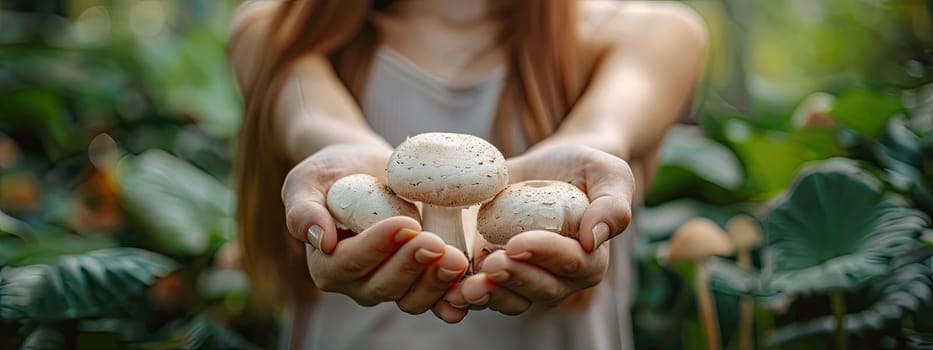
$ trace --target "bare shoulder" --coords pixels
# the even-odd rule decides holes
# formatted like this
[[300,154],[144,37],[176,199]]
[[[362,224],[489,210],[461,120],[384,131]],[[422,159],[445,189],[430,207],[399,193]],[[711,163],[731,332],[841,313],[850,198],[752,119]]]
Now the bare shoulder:
[[589,0],[581,2],[580,15],[580,34],[584,44],[596,48],[607,49],[621,45],[629,47],[652,43],[661,39],[678,42],[692,46],[705,47],[707,38],[706,24],[699,14],[687,5],[677,2],[638,1]]
[[253,24],[267,20],[271,20],[275,13],[280,7],[283,1],[275,0],[249,0],[238,5],[232,16],[230,21],[229,32],[231,37],[237,36],[243,31],[250,27],[254,27]]
[[228,30],[228,52],[238,84],[241,88],[251,86],[258,71],[258,67],[263,46],[269,30],[272,26],[275,14],[283,2],[275,0],[250,0],[239,5],[231,18]]

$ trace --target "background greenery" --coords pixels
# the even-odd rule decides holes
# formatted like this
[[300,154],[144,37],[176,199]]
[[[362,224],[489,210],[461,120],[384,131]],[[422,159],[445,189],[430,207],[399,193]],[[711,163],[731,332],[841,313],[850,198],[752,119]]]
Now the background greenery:
[[[648,193],[637,255],[640,281],[633,311],[637,346],[647,349],[703,348],[706,340],[695,299],[697,262],[669,262],[666,253],[672,235],[687,221],[703,216],[723,227],[738,214],[750,215],[763,232],[762,243],[752,251],[750,266],[730,256],[706,258],[723,347],[740,349],[740,325],[748,325],[752,348],[933,348],[933,233],[929,219],[933,205],[933,0],[721,1],[685,1],[699,11],[709,23],[712,45],[709,69],[691,117],[672,131],[663,148],[661,170]],[[270,348],[276,343],[277,322],[259,316],[251,306],[249,291],[232,244],[231,158],[242,107],[225,58],[225,29],[236,1],[186,0],[7,0],[0,5],[0,348]],[[751,319],[740,317],[743,302],[753,306]]]

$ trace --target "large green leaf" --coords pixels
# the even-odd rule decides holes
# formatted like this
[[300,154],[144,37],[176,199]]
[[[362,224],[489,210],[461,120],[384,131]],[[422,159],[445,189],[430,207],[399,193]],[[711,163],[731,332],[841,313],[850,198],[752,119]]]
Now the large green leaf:
[[62,349],[65,345],[65,340],[64,335],[52,326],[45,323],[34,328],[29,334],[20,346],[20,350],[51,350]]
[[670,187],[675,179],[666,179],[665,174],[678,170],[686,172],[697,178],[725,189],[736,191],[743,183],[744,178],[742,169],[736,156],[726,147],[714,141],[703,136],[700,129],[683,126],[678,126],[670,130],[660,151],[660,161],[661,167],[657,177],[654,181],[654,187]]
[[843,124],[869,139],[873,139],[881,134],[889,120],[896,115],[903,112],[904,108],[899,98],[870,91],[850,91],[838,97],[830,114]]
[[911,331],[905,330],[904,335],[906,346],[906,348],[910,349],[919,350],[933,350],[933,333],[922,333]]
[[135,248],[116,248],[95,251],[86,254],[61,257],[57,263],[51,265],[39,264],[20,267],[7,267],[0,271],[0,320],[30,320],[49,321],[98,317],[131,313],[141,308],[139,298],[156,279],[166,275],[177,267],[173,261],[161,255]]
[[[927,261],[922,263],[910,263],[896,268],[870,287],[869,297],[871,301],[869,306],[863,310],[845,315],[845,329],[848,334],[863,334],[868,331],[876,331],[897,324],[905,313],[915,311],[933,301],[933,271]],[[833,315],[827,315],[810,320],[796,323],[776,329],[768,339],[768,344],[782,344],[806,337],[831,334],[835,331],[836,323]]]
[[169,323],[156,335],[157,341],[131,344],[131,348],[136,349],[256,349],[258,348],[244,339],[237,333],[218,324],[210,318],[204,315],[198,315],[189,321]]
[[874,146],[874,153],[879,163],[888,170],[893,180],[905,183],[907,190],[918,207],[928,213],[933,213],[933,180],[926,175],[931,171],[927,167],[933,166],[933,157],[924,154],[924,144],[920,137],[908,128],[904,119],[896,118],[891,121],[878,141]]
[[881,183],[860,169],[853,161],[835,158],[805,170],[785,195],[776,202],[764,220],[767,237],[765,260],[770,269],[769,289],[792,296],[848,290],[888,271],[890,259],[917,247],[919,233],[928,223],[928,218],[921,212],[904,206],[903,201],[885,196]]
[[232,191],[221,183],[185,161],[160,150],[150,150],[137,157],[127,158],[122,161],[118,173],[118,182],[122,194],[123,204],[129,214],[143,226],[151,242],[161,251],[181,255],[198,255],[206,252],[212,241],[225,241],[230,235],[232,230],[233,196]]

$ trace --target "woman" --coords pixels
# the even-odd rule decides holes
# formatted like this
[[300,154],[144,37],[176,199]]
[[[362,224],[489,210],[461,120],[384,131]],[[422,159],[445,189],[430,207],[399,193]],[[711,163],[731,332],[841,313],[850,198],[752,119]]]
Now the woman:
[[[355,348],[612,349],[630,347],[626,297],[631,279],[628,246],[606,242],[628,227],[636,183],[642,185],[649,172],[642,171],[637,182],[627,162],[649,169],[665,131],[688,109],[706,45],[702,21],[684,6],[673,4],[554,0],[433,0],[269,1],[245,3],[233,19],[230,47],[232,63],[247,106],[238,155],[239,230],[248,268],[257,295],[284,303],[292,316],[286,328],[288,346],[327,349]],[[553,179],[571,182],[587,192],[590,200],[577,240],[542,231],[527,231],[511,239],[505,249],[488,255],[474,267],[477,273],[460,281],[469,264],[465,256],[407,217],[389,218],[358,234],[338,232],[322,201],[330,184],[346,174],[367,173],[384,178],[385,163],[393,147],[407,136],[429,131],[467,132],[490,140],[507,155],[510,180]],[[623,235],[614,241],[624,244],[632,235]]]

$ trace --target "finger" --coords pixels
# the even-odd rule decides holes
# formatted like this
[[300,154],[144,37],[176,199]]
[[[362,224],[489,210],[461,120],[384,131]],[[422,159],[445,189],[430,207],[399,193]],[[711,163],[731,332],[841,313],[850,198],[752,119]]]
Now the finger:
[[531,302],[527,299],[505,288],[499,286],[484,273],[479,273],[463,281],[461,291],[465,299],[472,305],[483,306],[500,312],[507,315],[517,315],[527,310],[531,306]]
[[507,290],[532,302],[550,305],[557,305],[571,292],[578,288],[571,286],[571,282],[560,278],[545,270],[536,266],[508,258],[505,253],[500,251],[489,256],[486,263],[483,267],[483,273],[499,287]]
[[426,268],[444,255],[446,247],[443,241],[435,235],[427,233],[421,233],[407,242],[379,266],[366,281],[363,286],[364,293],[380,301],[395,301],[401,299],[412,286]]
[[429,266],[425,270],[402,298],[398,300],[397,305],[402,311],[412,314],[420,314],[426,311],[440,299],[464,274],[469,264],[467,259],[457,248],[447,245],[443,255]]
[[309,269],[315,281],[343,282],[357,280],[371,273],[404,244],[420,234],[420,224],[414,219],[403,216],[399,216],[383,220],[357,235],[338,242],[333,254],[329,255],[311,252],[309,256]]
[[285,203],[286,215],[286,222],[290,235],[294,238],[302,241],[310,245],[326,254],[331,254],[334,250],[338,241],[338,233],[333,220],[329,212],[324,205],[314,200],[306,198],[302,200],[295,199]]
[[336,227],[332,217],[326,207],[325,200],[326,186],[310,180],[316,178],[308,174],[308,170],[314,168],[309,166],[310,158],[293,168],[287,175],[281,190],[281,195],[286,215],[286,224],[289,232],[292,237],[307,243],[327,254],[332,253],[338,240]]
[[[595,273],[600,278],[608,267],[608,247],[600,246],[594,254],[589,254],[573,239],[546,231],[527,231],[513,237],[507,243],[505,253],[511,260],[521,261],[537,266],[559,277],[574,279],[591,278]],[[489,264],[489,257],[485,263]],[[484,267],[485,272],[489,267]]]
[[465,300],[461,292],[462,282],[462,281],[453,285],[444,295],[442,301],[445,301],[451,306],[458,309],[462,309],[466,310],[470,307],[469,303]]
[[635,191],[635,184],[634,177],[629,166],[624,160],[605,153],[596,153],[586,164],[585,187],[590,203],[581,221],[579,232],[580,245],[588,252],[592,252],[604,242],[625,230],[631,221],[632,210],[631,205]]
[[464,319],[468,312],[468,310],[464,308],[458,308],[453,306],[445,300],[441,300],[433,306],[432,309],[433,314],[440,319],[448,323],[457,323]]

